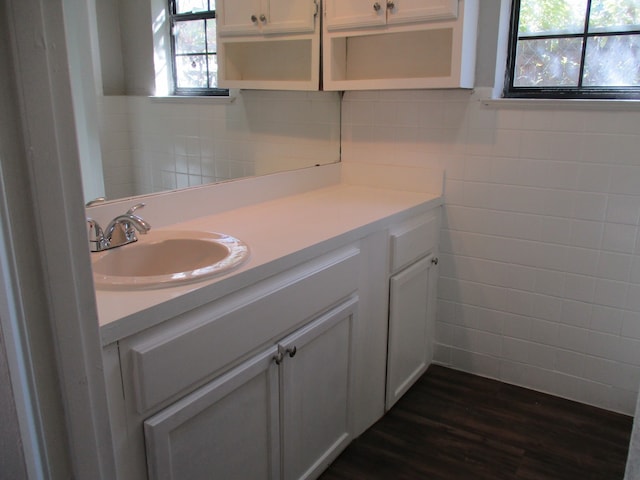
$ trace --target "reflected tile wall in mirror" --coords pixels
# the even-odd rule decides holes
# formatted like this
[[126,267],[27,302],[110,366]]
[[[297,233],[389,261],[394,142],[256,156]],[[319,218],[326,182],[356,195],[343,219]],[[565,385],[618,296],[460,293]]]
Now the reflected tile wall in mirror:
[[106,96],[100,98],[100,128],[105,188],[107,200],[193,186],[248,176],[265,174],[339,161],[340,135],[340,99],[337,93],[315,92],[290,92],[240,91],[231,104],[193,103],[163,103],[147,97],[131,96]]

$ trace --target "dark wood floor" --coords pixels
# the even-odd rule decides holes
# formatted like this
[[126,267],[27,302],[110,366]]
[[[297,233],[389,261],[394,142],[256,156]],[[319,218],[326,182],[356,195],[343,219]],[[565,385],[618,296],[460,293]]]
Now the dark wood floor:
[[390,479],[394,480],[439,479],[483,479],[554,480],[575,479],[614,480],[623,478],[633,418],[439,366],[431,366],[427,372],[387,415],[351,444],[320,478],[326,480]]

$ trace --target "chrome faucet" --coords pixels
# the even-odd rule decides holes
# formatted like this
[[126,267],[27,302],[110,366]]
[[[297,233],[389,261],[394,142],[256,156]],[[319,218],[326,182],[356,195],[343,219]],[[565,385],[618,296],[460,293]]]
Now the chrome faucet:
[[144,207],[144,202],[131,207],[126,213],[117,216],[109,223],[104,231],[98,223],[98,222],[91,218],[86,218],[89,225],[89,242],[91,252],[99,252],[138,241],[136,231],[145,234],[152,228],[149,224],[139,216],[134,213],[138,209]]

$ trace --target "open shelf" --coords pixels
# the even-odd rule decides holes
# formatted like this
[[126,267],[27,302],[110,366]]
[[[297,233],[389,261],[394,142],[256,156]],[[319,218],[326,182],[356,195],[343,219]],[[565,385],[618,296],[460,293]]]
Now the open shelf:
[[335,61],[333,65],[331,81],[352,80],[417,78],[451,77],[452,72],[452,29],[426,30],[335,38],[332,39],[332,49]]
[[420,21],[404,24],[389,24],[329,32],[326,25],[323,33],[323,44],[324,90],[348,90],[422,88],[472,88],[474,83],[478,0],[461,0],[458,17],[431,21]]

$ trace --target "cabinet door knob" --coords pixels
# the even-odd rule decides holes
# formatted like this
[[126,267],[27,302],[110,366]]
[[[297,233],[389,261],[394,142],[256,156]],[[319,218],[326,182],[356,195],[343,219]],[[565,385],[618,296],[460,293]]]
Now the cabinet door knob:
[[251,15],[251,17],[250,18],[252,23],[257,23],[258,19],[256,15]]
[[387,3],[387,9],[392,10],[395,8],[395,4],[393,0],[388,0]]
[[377,12],[379,12],[381,8],[380,4],[377,2],[376,1],[373,5],[373,9]]
[[273,359],[277,365],[280,365],[282,362],[283,358],[283,354],[282,352],[278,352],[278,353],[274,355]]
[[267,19],[265,14],[261,14],[260,17],[260,21],[264,23],[266,23]]
[[293,357],[296,355],[297,351],[297,347],[296,346],[292,346],[294,347],[287,348],[286,353],[290,356],[288,357]]
[[434,257],[431,261],[432,264],[437,265],[438,265],[439,261],[438,257]]

